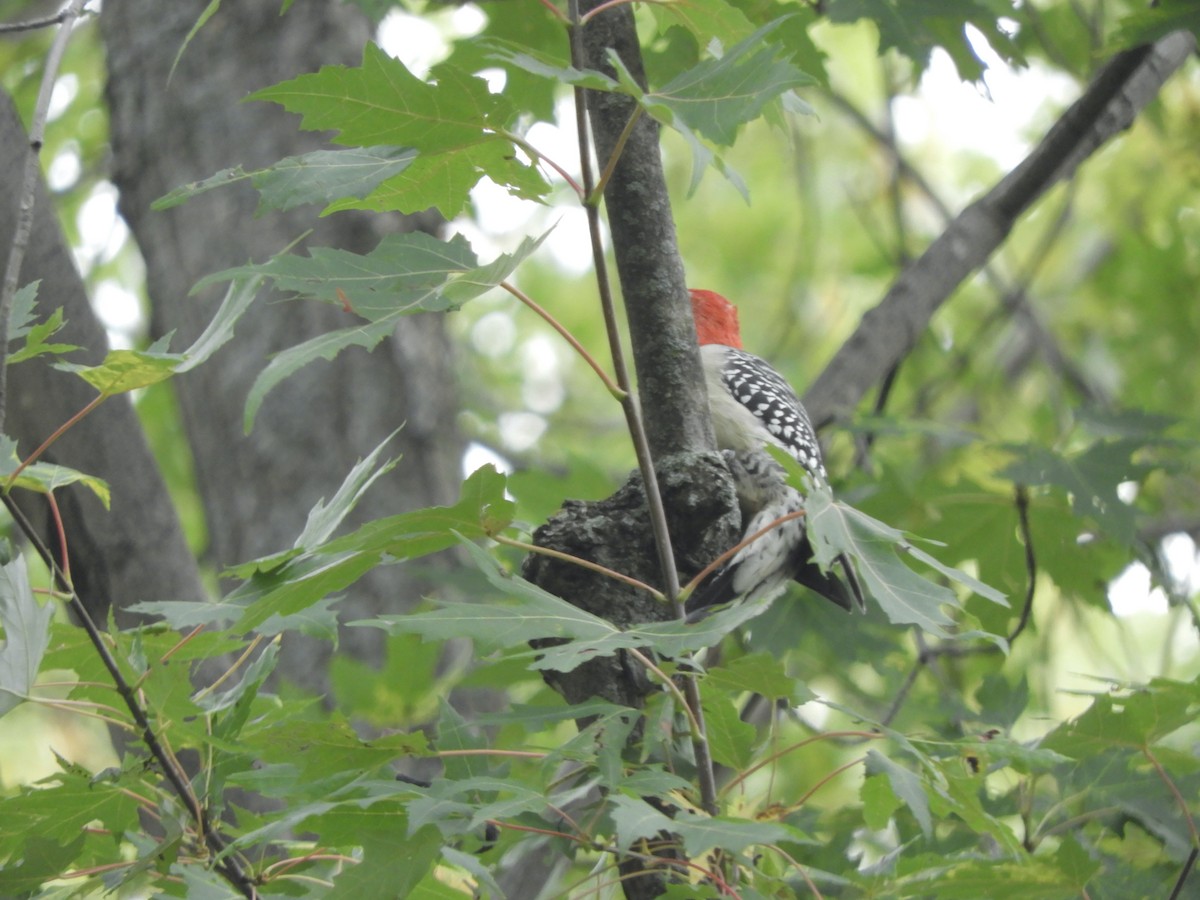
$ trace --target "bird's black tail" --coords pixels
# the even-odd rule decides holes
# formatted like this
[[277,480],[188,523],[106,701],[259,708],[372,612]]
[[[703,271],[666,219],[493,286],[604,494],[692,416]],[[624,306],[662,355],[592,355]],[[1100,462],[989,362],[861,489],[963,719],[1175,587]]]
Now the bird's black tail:
[[[856,573],[850,560],[842,553],[836,558],[835,565],[842,572],[824,571],[812,560],[813,552],[810,542],[805,536],[796,550],[797,565],[793,579],[848,612],[865,611],[865,598]],[[734,585],[737,568],[735,559],[704,580],[688,599],[686,606],[689,620],[701,618],[707,608],[737,599],[741,596],[756,597],[765,592],[779,590],[783,585],[779,583],[770,584],[763,582],[740,594]]]

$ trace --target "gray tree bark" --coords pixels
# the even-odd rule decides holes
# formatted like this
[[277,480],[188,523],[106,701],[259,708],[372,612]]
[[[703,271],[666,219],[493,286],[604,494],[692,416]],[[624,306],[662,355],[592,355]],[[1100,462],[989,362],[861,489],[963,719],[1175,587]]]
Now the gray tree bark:
[[[141,600],[173,599],[198,600],[205,597],[196,562],[182,534],[176,512],[128,397],[118,396],[107,401],[65,433],[42,458],[105,479],[111,491],[111,506],[108,510],[90,490],[77,484],[56,492],[67,535],[74,586],[90,612],[101,623],[110,604],[119,609]],[[68,323],[54,340],[84,348],[69,358],[90,366],[102,361],[108,344],[104,330],[93,314],[85,288],[43,186],[38,187],[32,236],[20,280],[23,285],[40,280],[38,302],[42,317],[60,306]],[[7,431],[16,441],[23,459],[97,395],[80,377],[53,369],[49,356],[16,364],[10,369]],[[15,164],[0,169],[0,248],[11,246],[23,167]],[[8,95],[0,93],[0,160],[22,160],[29,149],[24,128]],[[13,498],[62,562],[60,545],[44,497],[17,490]]]
[[[351,7],[329,3],[298,3],[281,17],[277,4],[248,0],[227,0],[188,45],[172,74],[172,66],[187,34],[207,4],[203,1],[113,0],[100,17],[108,61],[114,179],[121,192],[121,208],[145,257],[153,336],[176,331],[174,350],[185,346],[200,333],[215,309],[214,295],[189,297],[191,286],[205,274],[275,254],[309,228],[315,231],[306,243],[366,252],[388,231],[439,228],[439,219],[342,213],[318,220],[314,207],[254,217],[258,197],[247,187],[213,191],[165,213],[149,210],[154,199],[183,184],[238,164],[250,169],[325,145],[320,136],[297,132],[297,119],[272,105],[239,102],[249,92],[331,63],[355,64],[369,35],[368,23]],[[440,317],[406,318],[392,341],[370,354],[350,350],[333,362],[309,366],[268,395],[251,436],[243,436],[242,411],[249,387],[272,353],[344,324],[344,313],[315,303],[263,297],[239,324],[236,338],[205,365],[178,379],[176,386],[209,530],[208,560],[219,568],[291,546],[314,502],[331,496],[347,471],[389,433],[405,424],[388,453],[405,457],[397,469],[375,484],[355,516],[357,521],[453,500],[458,481],[462,442],[454,426],[456,396],[449,344]],[[357,584],[342,608],[352,618],[401,610],[427,586],[400,567],[376,569]],[[282,669],[292,680],[320,689],[330,645],[298,638],[284,647]],[[383,638],[372,629],[348,629],[341,646],[362,659],[379,660]]]

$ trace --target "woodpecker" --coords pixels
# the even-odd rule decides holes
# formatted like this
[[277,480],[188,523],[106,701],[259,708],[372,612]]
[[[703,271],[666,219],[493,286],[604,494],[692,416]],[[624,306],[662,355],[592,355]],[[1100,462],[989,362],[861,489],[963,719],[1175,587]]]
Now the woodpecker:
[[[690,291],[710,409],[718,445],[735,480],[746,538],[788,514],[805,508],[802,494],[786,484],[784,469],[762,449],[769,444],[780,447],[799,463],[815,482],[825,483],[826,475],[819,444],[808,415],[790,384],[764,360],[742,349],[737,309],[724,297],[706,289]],[[699,586],[688,602],[690,612],[739,597],[775,596],[793,579],[847,610],[866,608],[862,591],[850,562],[843,553],[835,560],[844,578],[821,570],[814,560],[803,517],[781,524],[740,550],[725,566]]]

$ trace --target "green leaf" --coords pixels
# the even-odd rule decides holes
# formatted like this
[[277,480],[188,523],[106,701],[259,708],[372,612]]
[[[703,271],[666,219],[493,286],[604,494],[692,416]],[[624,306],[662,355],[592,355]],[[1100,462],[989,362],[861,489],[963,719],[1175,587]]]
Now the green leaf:
[[262,276],[253,274],[233,279],[217,312],[202,333],[182,355],[182,361],[173,369],[177,375],[187,372],[205,362],[234,336],[234,327],[252,303],[264,281]]
[[255,748],[264,762],[281,762],[297,766],[304,778],[323,777],[335,772],[365,772],[386,765],[400,756],[424,756],[429,752],[425,736],[419,732],[408,734],[393,734],[366,740],[359,737],[349,723],[335,715],[331,720],[322,722],[308,721],[284,722],[269,728],[255,735]]
[[1010,684],[1007,678],[999,673],[993,673],[986,676],[974,695],[980,709],[980,720],[988,724],[996,725],[1006,730],[1011,729],[1018,719],[1025,711],[1029,703],[1029,688],[1026,676],[1022,675],[1015,686]]
[[651,6],[652,11],[661,24],[677,23],[692,33],[702,47],[707,46],[711,40],[718,39],[724,43],[739,41],[749,36],[754,30],[754,26],[744,12],[726,0],[690,0],[686,3],[674,3]]
[[1130,546],[1136,538],[1136,512],[1134,507],[1120,499],[1116,490],[1123,482],[1140,479],[1153,470],[1153,466],[1133,462],[1131,457],[1145,446],[1144,440],[1133,438],[1097,441],[1079,454],[1063,455],[1035,445],[1012,445],[1007,447],[1019,458],[998,474],[1020,484],[1054,486],[1066,492],[1070,497],[1074,513],[1097,523],[1105,532],[1124,545]]
[[890,780],[885,773],[866,776],[860,789],[860,796],[863,806],[863,818],[868,828],[878,831],[885,829],[895,811],[904,804],[891,788]]
[[913,60],[921,72],[928,66],[932,50],[940,46],[951,56],[962,79],[975,81],[981,79],[986,68],[967,36],[967,26],[971,25],[983,35],[997,53],[1015,65],[1024,62],[1015,44],[998,23],[1002,16],[1013,14],[1008,0],[830,0],[826,11],[831,22],[846,23],[865,18],[874,22],[878,29],[880,56],[891,48]]
[[1194,0],[1160,0],[1150,8],[1133,10],[1122,17],[1110,43],[1109,52],[1153,42],[1175,31],[1184,30],[1200,36],[1200,5]]
[[391,471],[399,461],[398,457],[379,463],[379,459],[384,448],[400,432],[399,427],[390,434],[372,451],[352,468],[328,504],[321,497],[309,512],[305,526],[293,545],[297,550],[310,550],[330,539],[349,513],[353,510],[366,492],[377,479]]
[[[450,218],[463,208],[470,188],[484,175],[522,196],[540,197],[550,189],[543,179],[517,158],[505,129],[516,113],[504,96],[490,93],[486,81],[452,64],[442,63],[431,73],[432,83],[414,77],[403,64],[369,43],[361,67],[330,66],[250,95],[250,99],[274,101],[303,116],[303,127],[314,130],[335,130],[338,143],[363,146],[390,145],[415,149],[420,154],[411,172],[392,177],[405,178],[402,200],[393,194],[392,203],[409,212],[419,208],[410,188],[422,184],[440,195],[435,204]],[[440,157],[440,172],[426,167],[429,157]],[[379,197],[365,202],[366,208],[380,208]],[[481,145],[494,145],[485,152],[479,152]]]
[[1061,724],[1043,739],[1040,746],[1076,759],[1112,748],[1141,749],[1195,721],[1200,714],[1200,680],[1189,683],[1156,678],[1146,687],[1118,694],[1110,693],[1095,696],[1090,707],[1074,720]]
[[280,254],[261,264],[235,268],[207,276],[196,285],[194,292],[222,280],[258,275],[271,279],[278,290],[317,299],[372,322],[391,321],[403,315],[423,311],[444,311],[451,307],[441,297],[441,289],[451,277],[474,268],[478,261],[466,240],[460,234],[445,242],[422,232],[389,233],[366,255],[344,250],[322,247],[313,248],[308,256]]
[[769,601],[749,600],[739,602],[709,615],[699,622],[693,623],[674,620],[636,624],[622,631],[614,628],[611,633],[601,638],[581,638],[559,645],[543,648],[534,668],[570,671],[591,657],[611,655],[622,649],[633,647],[649,649],[664,657],[676,658],[714,646],[730,633],[764,612],[770,605]]
[[758,117],[766,105],[791,89],[815,83],[814,79],[794,66],[781,46],[766,40],[784,20],[778,19],[760,28],[728,50],[723,56],[704,60],[661,87],[645,94],[642,101],[645,109],[662,123],[678,130],[692,130],[720,146],[732,146],[741,126]]
[[69,870],[82,851],[86,835],[81,833],[61,843],[34,833],[26,832],[22,848],[17,856],[7,859],[4,867],[0,868],[0,889],[5,897],[30,897]]
[[867,752],[865,766],[868,777],[879,775],[885,776],[895,797],[902,801],[911,811],[926,837],[932,836],[933,822],[925,786],[919,776],[872,749]]
[[452,219],[469,209],[471,190],[485,175],[496,184],[505,187],[517,198],[541,201],[551,188],[538,170],[522,162],[508,142],[490,141],[455,153],[447,153],[417,157],[409,167],[381,184],[367,196],[358,200],[336,200],[327,207],[326,213],[350,209],[360,209],[383,212],[392,211],[413,214],[435,207],[446,219]]
[[151,207],[157,211],[174,207],[199,194],[248,179],[261,196],[256,216],[270,209],[288,210],[304,204],[319,203],[327,207],[325,213],[332,211],[331,204],[338,202],[337,209],[356,208],[355,200],[362,200],[384,183],[410,166],[418,154],[412,147],[377,146],[339,150],[322,150],[283,159],[271,166],[248,172],[241,167],[225,169],[203,180],[179,187],[154,202]]
[[30,787],[0,800],[0,820],[5,821],[5,830],[15,834],[36,834],[39,838],[64,844],[74,841],[86,827],[97,821],[117,835],[129,828],[137,829],[137,801],[131,797],[128,786],[93,777],[86,772],[60,771]]
[[399,616],[381,616],[374,620],[353,623],[387,628],[390,633],[416,633],[431,639],[470,638],[487,647],[507,648],[546,638],[581,638],[596,640],[620,633],[617,628],[605,620],[577,608],[521,578],[502,571],[485,550],[466,542],[465,548],[490,581],[505,597],[518,603],[444,603],[433,611]]
[[188,33],[184,38],[173,60],[168,77],[168,82],[173,75],[185,51],[195,36],[219,9],[221,4],[221,0],[211,0],[200,14]]
[[702,701],[707,735],[713,760],[738,772],[748,767],[753,760],[753,745],[757,734],[754,726],[741,720],[738,710],[729,695],[716,689],[706,680],[702,686]]
[[271,278],[278,289],[318,299],[370,320],[370,325],[354,325],[317,336],[276,355],[256,379],[248,395],[243,424],[248,433],[266,394],[295,371],[318,359],[332,360],[345,348],[355,345],[370,350],[391,334],[397,318],[422,311],[444,311],[456,308],[501,283],[539,246],[549,232],[537,238],[524,240],[514,253],[500,255],[490,263],[480,266],[465,239],[458,235],[445,242],[419,232],[389,235],[367,256],[328,248],[315,248],[309,257],[279,255],[260,265],[235,268],[203,279],[197,289],[215,281],[261,277]]
[[19,339],[28,336],[35,324],[35,308],[38,291],[41,283],[39,279],[19,287],[13,297],[10,315],[9,337],[10,341]]
[[[46,354],[59,355],[79,349],[76,345],[63,343],[49,343],[48,339],[64,327],[65,323],[62,309],[58,308],[49,315],[44,322],[28,325],[9,336],[14,339],[24,335],[25,341],[23,346],[9,354],[7,362],[11,365]],[[36,289],[37,283],[33,282],[18,291],[18,297],[23,293],[34,293],[29,289]],[[14,315],[19,314],[14,309]]]
[[212,340],[196,343],[209,352],[230,336],[233,323],[251,298],[248,294],[261,278],[271,279],[278,290],[320,300],[369,321],[368,325],[355,324],[313,338],[276,355],[254,382],[247,400],[243,426],[249,432],[266,393],[298,369],[318,359],[332,360],[345,348],[356,345],[370,350],[388,336],[399,318],[422,311],[442,312],[454,309],[501,283],[540,246],[549,231],[536,238],[525,238],[514,253],[498,255],[492,262],[480,266],[469,244],[460,234],[444,242],[421,232],[395,233],[385,236],[371,253],[364,255],[333,248],[314,248],[308,257],[282,253],[261,264],[238,267],[205,277],[192,290],[197,291],[215,283],[232,280],[241,285],[234,301],[232,292],[211,327]]
[[678,809],[672,819],[641,799],[617,794],[610,799],[610,813],[616,826],[618,847],[627,848],[638,839],[656,840],[661,833],[676,834],[682,839],[688,857],[696,858],[706,851],[718,847],[732,853],[739,853],[748,847],[760,844],[773,844],[796,836],[795,830],[780,824],[742,819],[702,816],[684,809]]
[[[360,900],[365,897],[417,897],[416,889],[435,862],[444,841],[435,828],[423,828],[411,833],[405,828],[402,810],[366,811],[348,820],[348,824],[365,821],[372,826],[365,836],[356,840],[362,845],[362,859],[357,865],[347,866],[335,877],[333,889],[323,896],[332,900]],[[325,823],[334,815],[344,819],[349,817],[344,810],[312,821],[313,827],[323,834]],[[357,833],[362,834],[364,829],[360,823]]]
[[4,640],[0,647],[0,717],[27,698],[36,679],[49,639],[49,628],[54,610],[52,602],[41,606],[35,599],[30,585],[24,557],[18,555],[0,568],[0,626],[3,626]]
[[[41,493],[47,493],[72,484],[80,484],[92,491],[105,507],[109,508],[111,497],[107,483],[101,479],[58,464],[37,462],[21,469],[12,482],[13,486]],[[0,481],[8,482],[21,464],[17,454],[17,446],[11,439],[0,434]]]
[[514,113],[503,96],[490,94],[485,80],[451,66],[439,66],[436,72],[437,83],[428,83],[413,76],[404,65],[374,44],[366,44],[362,67],[330,66],[253,93],[247,99],[274,102],[303,117],[303,127],[309,130],[336,130],[338,143],[361,146],[391,145],[415,148],[423,154],[456,150],[495,138],[492,129],[503,127]]
[[395,326],[391,321],[355,326],[321,334],[277,354],[256,378],[248,393],[243,416],[243,428],[246,435],[251,432],[258,412],[267,394],[294,373],[305,366],[320,359],[331,361],[343,350],[355,345],[370,351],[391,334]]
[[171,377],[183,359],[181,355],[126,349],[110,350],[100,365],[90,366],[61,362],[55,364],[55,368],[76,374],[99,391],[102,396],[109,397],[150,386]]
[[[234,568],[228,573],[246,579],[217,606],[242,610],[235,626],[240,632],[264,628],[272,616],[292,617],[348,586],[386,558],[391,562],[418,557],[454,546],[466,536],[475,539],[485,536],[490,528],[506,528],[511,520],[512,503],[504,498],[504,479],[490,464],[479,469],[463,483],[461,500],[452,507],[436,507],[373,521],[350,533],[298,554],[291,551],[258,559]],[[200,604],[199,613],[218,612],[212,605]]]
[[1003,897],[1015,900],[1069,900],[1080,896],[1089,880],[1100,870],[1102,863],[1091,858],[1069,834],[1052,855],[1025,857],[1017,861],[999,860],[962,860],[930,885],[936,890],[936,897],[948,900],[976,900],[980,897],[995,895],[996,885],[1003,885]]
[[738,658],[709,669],[705,682],[728,691],[749,692],[773,699],[786,698],[793,704],[799,704],[812,699],[816,696],[804,685],[787,674],[782,661],[768,654],[760,652]]
[[718,611],[697,623],[674,621],[644,623],[622,630],[606,620],[587,613],[522,578],[502,570],[487,552],[468,542],[465,550],[505,601],[484,603],[442,603],[433,611],[402,616],[384,616],[351,624],[385,628],[390,634],[415,633],[431,639],[470,637],[484,647],[503,648],[522,646],[533,640],[560,639],[564,642],[539,648],[533,668],[570,672],[589,659],[610,655],[627,648],[647,648],[671,659],[712,646],[749,619],[761,614],[769,604],[763,601],[746,601]]

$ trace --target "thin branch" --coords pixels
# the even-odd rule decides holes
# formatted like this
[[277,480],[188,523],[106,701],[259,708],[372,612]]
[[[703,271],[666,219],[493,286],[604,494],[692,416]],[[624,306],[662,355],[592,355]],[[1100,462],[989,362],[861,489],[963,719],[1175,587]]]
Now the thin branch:
[[[250,657],[258,646],[266,639],[266,635],[257,634],[235,661],[226,669],[224,673],[196,694],[196,698],[206,696],[214,692],[238,670]],[[189,639],[199,632],[200,628],[198,626],[185,640]],[[174,652],[178,646],[169,652]]]
[[23,181],[16,212],[16,224],[6,266],[3,284],[0,288],[0,433],[4,429],[7,400],[7,358],[12,307],[19,284],[20,273],[32,234],[36,192],[40,170],[40,157],[53,89],[73,26],[82,13],[86,0],[72,0],[69,6],[60,12],[61,25],[48,52],[29,130],[29,150],[25,157]]
[[1188,808],[1187,802],[1170,776],[1148,746],[1144,746],[1141,751],[1154,768],[1159,777],[1167,787],[1180,811],[1188,828],[1193,848],[1200,847],[1200,836],[1195,822]]
[[1196,39],[1188,33],[1176,32],[1155,43],[1119,53],[1102,68],[1080,99],[1068,109],[1027,158],[989,192],[963,210],[917,261],[901,274],[880,304],[866,313],[856,332],[846,341],[803,398],[806,407],[818,427],[850,411],[884,374],[911,351],[936,311],[972,271],[982,266],[1007,236],[1017,218],[1058,181],[1070,176],[1077,167],[1111,137],[1127,127],[1173,72],[1190,58]]
[[50,446],[58,440],[64,433],[98,407],[110,395],[100,394],[82,409],[63,423],[15,468],[6,481],[2,490],[6,493],[10,491],[21,473],[40,458]]
[[1177,900],[1184,895],[1182,892],[1191,872],[1195,866],[1198,856],[1200,856],[1200,849],[1193,847],[1186,860],[1167,900]]
[[225,856],[228,846],[224,838],[216,829],[190,786],[187,776],[153,730],[147,714],[121,671],[102,634],[91,617],[86,607],[36,530],[8,494],[0,494],[0,500],[9,512],[17,526],[44,563],[61,590],[67,595],[71,611],[81,624],[133,718],[142,741],[161,768],[163,775],[193,817],[203,841],[214,860],[214,868],[243,896],[252,900],[257,897],[255,882],[235,856]]
[[1018,517],[1019,529],[1024,546],[1027,584],[1025,600],[1019,619],[1007,638],[1010,648],[1014,640],[1024,631],[1030,619],[1035,592],[1038,569],[1028,514],[1029,498],[1025,485],[1015,485],[1014,496]]
[[799,809],[823,786],[840,774],[865,762],[866,757],[860,757],[839,766],[820,779],[794,803],[787,811],[791,812]]
[[[697,718],[689,703],[680,688],[676,685],[674,680],[669,676],[646,655],[636,648],[630,648],[626,651],[639,661],[649,670],[656,674],[664,685],[680,704],[685,716],[688,720],[693,739],[702,733],[703,725]],[[684,678],[692,678],[686,673],[681,673]]]
[[[887,713],[881,720],[882,725],[889,726],[907,699],[921,670],[941,658],[957,658],[978,655],[989,655],[1000,652],[1000,647],[994,644],[978,644],[967,646],[946,642],[934,647],[925,646],[922,641],[918,655],[903,683],[897,692]],[[1023,485],[1015,485],[1014,490],[1014,500],[1018,518],[1018,525],[1025,551],[1026,583],[1026,593],[1018,621],[1006,639],[1009,647],[1025,629],[1030,621],[1035,593],[1038,569],[1028,514],[1028,491]]]
[[70,13],[70,9],[64,9],[53,15],[19,22],[0,24],[0,34],[15,33],[40,29],[64,23]]

